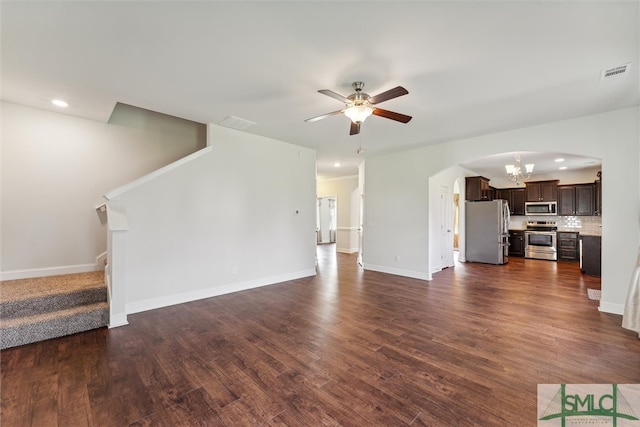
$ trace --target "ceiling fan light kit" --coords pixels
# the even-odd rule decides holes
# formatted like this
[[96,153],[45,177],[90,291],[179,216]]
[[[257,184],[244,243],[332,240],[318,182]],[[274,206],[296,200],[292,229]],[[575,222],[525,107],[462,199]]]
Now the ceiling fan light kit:
[[368,105],[355,105],[344,110],[344,114],[349,118],[355,123],[361,123],[365,121],[367,117],[371,115],[373,111],[372,107]]
[[327,89],[319,90],[318,92],[331,97],[345,103],[345,109],[336,111],[318,116],[305,120],[307,122],[313,122],[324,118],[342,113],[351,120],[350,129],[350,135],[359,134],[361,125],[369,116],[374,115],[404,123],[409,122],[412,117],[402,114],[378,108],[374,105],[409,93],[401,85],[372,97],[362,91],[364,84],[363,82],[354,82],[352,86],[355,92],[346,97],[337,93]]

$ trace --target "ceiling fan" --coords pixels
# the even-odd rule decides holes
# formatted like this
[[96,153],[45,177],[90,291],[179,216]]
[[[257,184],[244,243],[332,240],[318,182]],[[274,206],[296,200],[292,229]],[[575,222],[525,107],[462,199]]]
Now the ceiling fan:
[[374,96],[371,96],[363,92],[364,82],[353,82],[352,86],[355,92],[346,97],[327,89],[319,90],[318,92],[331,97],[345,103],[346,108],[304,120],[307,122],[313,122],[334,115],[343,114],[351,119],[350,135],[359,134],[361,125],[371,114],[404,123],[409,122],[413,117],[406,115],[376,107],[377,104],[409,93],[404,87],[399,86]]

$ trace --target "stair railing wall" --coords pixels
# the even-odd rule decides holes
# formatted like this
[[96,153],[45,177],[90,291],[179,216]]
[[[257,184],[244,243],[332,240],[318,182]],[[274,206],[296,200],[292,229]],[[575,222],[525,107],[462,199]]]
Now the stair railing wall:
[[125,209],[115,202],[111,201],[107,203],[108,228],[107,251],[107,265],[105,269],[105,278],[107,283],[109,303],[109,328],[127,325],[126,300],[126,237],[129,226]]

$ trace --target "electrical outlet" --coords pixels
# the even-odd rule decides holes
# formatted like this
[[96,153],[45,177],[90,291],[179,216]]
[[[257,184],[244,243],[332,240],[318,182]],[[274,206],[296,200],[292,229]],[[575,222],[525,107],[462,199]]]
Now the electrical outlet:
[[232,272],[233,274],[237,274],[238,272],[238,268],[237,266],[233,266],[232,268]]
[[395,261],[398,262],[400,261],[400,257],[399,255],[395,255]]

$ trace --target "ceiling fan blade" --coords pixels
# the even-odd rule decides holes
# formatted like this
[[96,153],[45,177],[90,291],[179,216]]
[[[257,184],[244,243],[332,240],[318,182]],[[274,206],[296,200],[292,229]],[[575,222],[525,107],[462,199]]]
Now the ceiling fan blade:
[[369,98],[369,102],[372,104],[377,104],[394,98],[408,94],[408,92],[404,87],[398,86],[394,88]]
[[346,103],[350,103],[351,101],[342,95],[327,89],[323,89],[325,90],[318,90],[319,93],[323,94],[338,100],[346,104]]
[[305,120],[305,122],[314,122],[331,116],[340,114],[344,112],[344,110],[339,110],[332,112],[328,113],[318,116],[310,118]]
[[378,108],[374,108],[373,113],[371,114],[404,123],[408,122],[413,118],[410,116],[395,112]]
[[350,129],[350,135],[354,135],[359,133],[360,131],[360,127],[361,123],[358,122],[358,123],[351,122]]

